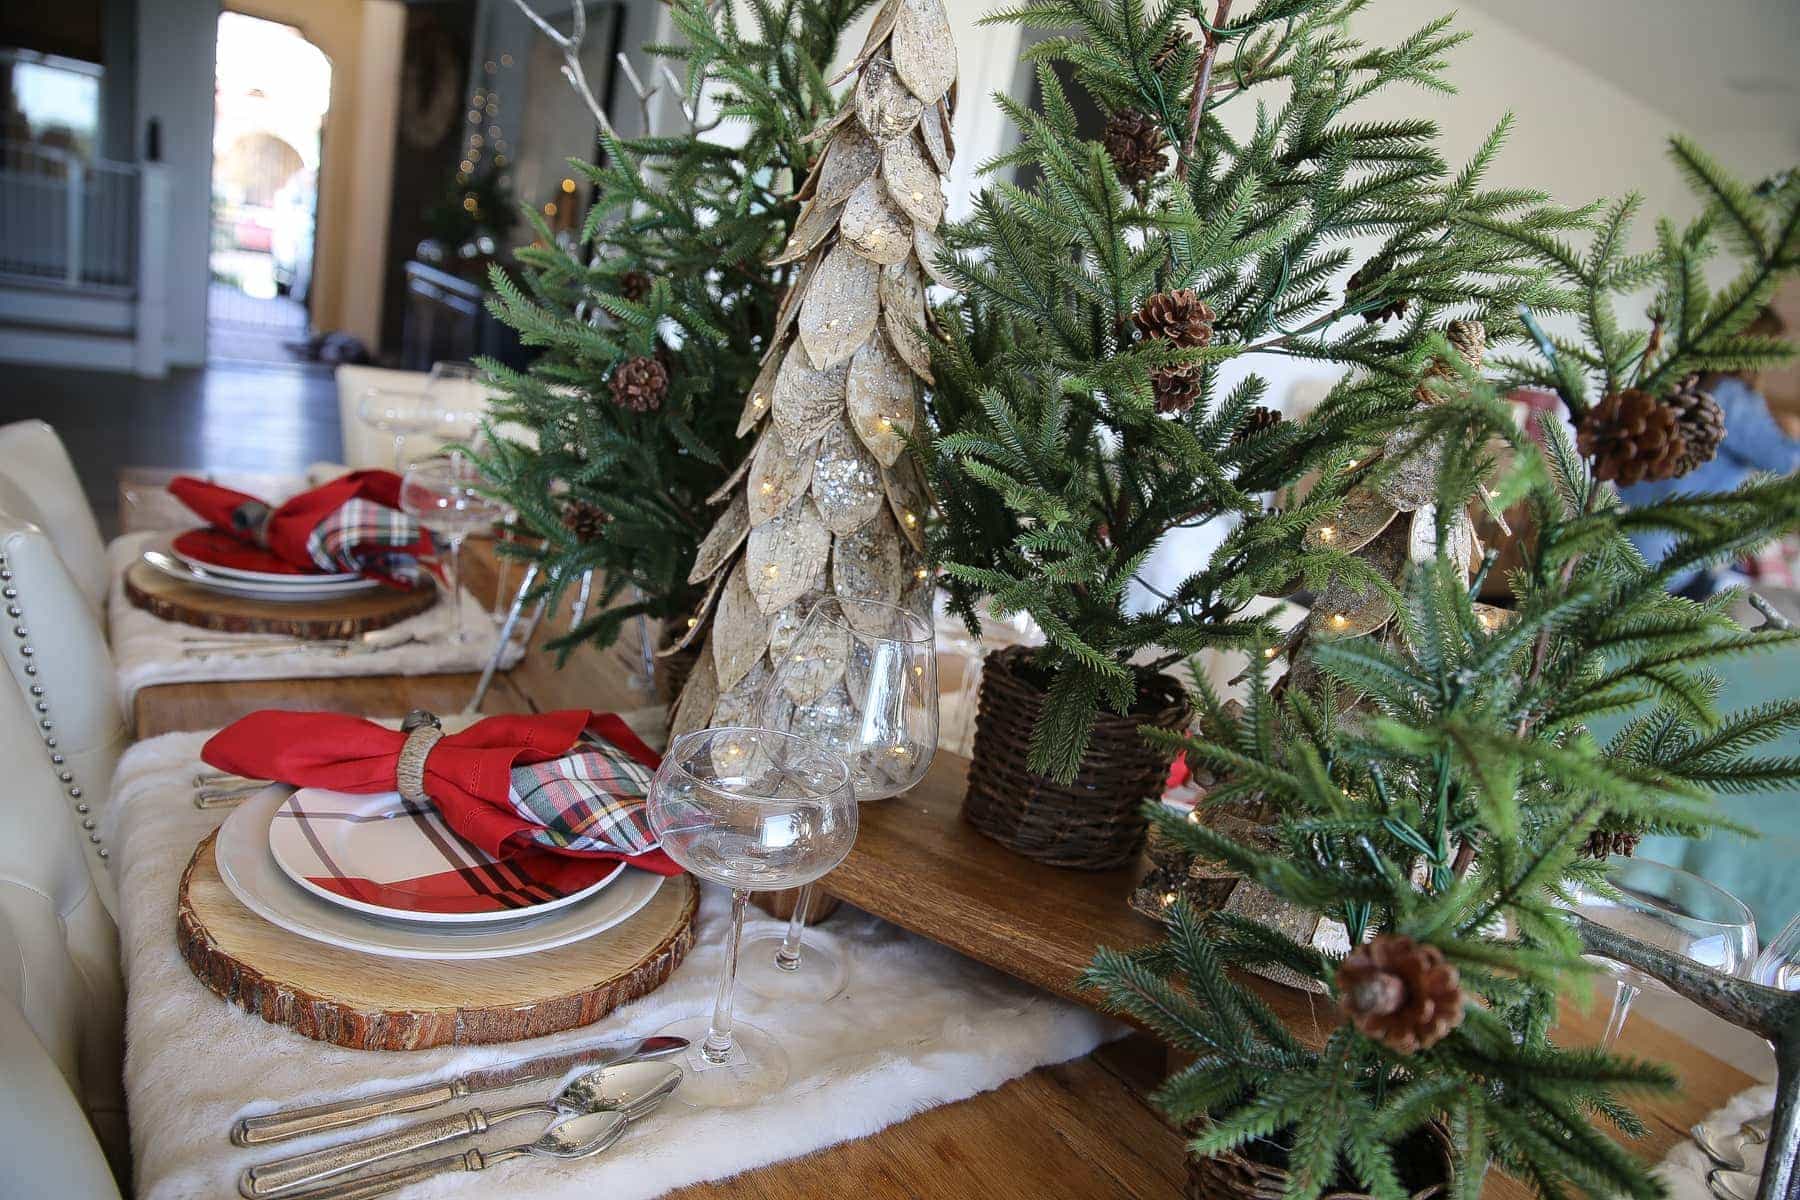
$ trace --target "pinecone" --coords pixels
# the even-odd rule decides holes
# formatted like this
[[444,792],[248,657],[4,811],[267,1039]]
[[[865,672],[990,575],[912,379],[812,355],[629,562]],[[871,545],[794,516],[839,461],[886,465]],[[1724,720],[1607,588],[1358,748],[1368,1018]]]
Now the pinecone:
[[1701,390],[1699,376],[1690,376],[1678,386],[1668,402],[1675,412],[1684,443],[1684,449],[1674,471],[1677,476],[1685,475],[1713,459],[1725,433],[1724,415],[1720,406],[1707,392]]
[[610,515],[594,504],[580,500],[569,500],[563,509],[562,522],[565,528],[578,542],[589,543],[599,540],[605,527],[612,519]]
[[614,404],[639,412],[653,411],[659,408],[667,391],[670,373],[655,357],[643,356],[627,360],[614,371],[611,382]]
[[1150,295],[1133,316],[1134,323],[1145,338],[1166,340],[1181,348],[1203,347],[1211,343],[1215,312],[1190,289]]
[[[1391,270],[1387,264],[1371,261],[1352,274],[1346,285],[1346,301],[1356,297],[1359,293],[1375,287]],[[1409,305],[1408,297],[1401,296],[1392,298],[1383,307],[1367,310],[1361,314],[1366,322],[1372,324],[1403,316]]]
[[1622,830],[1595,829],[1590,834],[1580,853],[1583,858],[1601,859],[1611,856],[1631,857],[1641,839],[1639,834]]
[[1406,935],[1382,934],[1352,951],[1342,963],[1335,979],[1342,1009],[1359,1032],[1404,1055],[1432,1047],[1464,1020],[1464,999],[1458,972],[1435,946],[1418,943]]
[[1687,448],[1675,407],[1639,389],[1629,388],[1604,398],[1587,413],[1577,430],[1577,446],[1582,455],[1592,460],[1595,477],[1628,486],[1647,480],[1660,481],[1674,477]]
[[1103,146],[1124,181],[1135,188],[1162,172],[1166,164],[1163,152],[1168,143],[1161,126],[1149,115],[1133,110],[1124,110],[1110,116],[1102,137]]
[[1151,375],[1157,412],[1165,414],[1184,414],[1193,408],[1200,395],[1201,371],[1196,367],[1168,367],[1156,371]]
[[1262,406],[1253,407],[1231,437],[1231,444],[1236,445],[1250,440],[1261,435],[1283,421],[1282,414],[1277,410]]
[[640,302],[651,292],[652,280],[648,274],[640,270],[633,269],[626,272],[618,279],[619,294],[625,299],[634,302]]
[[1484,324],[1476,320],[1454,320],[1447,325],[1445,331],[1446,338],[1473,370],[1480,370],[1483,364],[1486,345],[1486,333]]
[[1188,41],[1183,30],[1178,27],[1170,31],[1163,45],[1151,60],[1152,69],[1159,73],[1172,61],[1184,43]]

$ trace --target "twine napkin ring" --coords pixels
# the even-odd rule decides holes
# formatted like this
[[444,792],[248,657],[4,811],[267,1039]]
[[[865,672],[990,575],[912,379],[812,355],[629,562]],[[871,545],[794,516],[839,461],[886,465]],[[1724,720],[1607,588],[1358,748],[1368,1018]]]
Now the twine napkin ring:
[[396,769],[396,788],[404,799],[418,805],[430,804],[424,789],[424,776],[426,759],[444,735],[440,719],[434,713],[421,709],[413,709],[402,722],[401,731],[406,734],[406,740],[399,754]]

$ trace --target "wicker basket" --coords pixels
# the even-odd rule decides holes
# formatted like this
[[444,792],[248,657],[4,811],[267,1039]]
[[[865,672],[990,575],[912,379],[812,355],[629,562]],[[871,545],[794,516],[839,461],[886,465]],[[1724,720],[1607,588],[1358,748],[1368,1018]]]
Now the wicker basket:
[[963,816],[981,832],[1026,857],[1055,866],[1094,870],[1118,867],[1133,859],[1144,844],[1147,823],[1141,807],[1162,793],[1173,753],[1148,743],[1139,731],[1142,724],[1179,731],[1190,713],[1186,698],[1175,681],[1158,673],[1140,672],[1138,709],[1129,718],[1102,711],[1075,779],[1064,785],[1027,769],[1030,739],[1048,698],[1033,678],[1030,648],[1014,647],[989,654],[984,670]]
[[[1208,1158],[1189,1157],[1187,1179],[1183,1192],[1185,1200],[1275,1200],[1287,1194],[1289,1175],[1284,1169],[1234,1152]],[[1446,1129],[1433,1122],[1402,1145],[1398,1163],[1402,1185],[1408,1188],[1411,1200],[1435,1200],[1448,1194],[1454,1173],[1451,1144]],[[1320,1200],[1371,1200],[1364,1192],[1329,1189]]]

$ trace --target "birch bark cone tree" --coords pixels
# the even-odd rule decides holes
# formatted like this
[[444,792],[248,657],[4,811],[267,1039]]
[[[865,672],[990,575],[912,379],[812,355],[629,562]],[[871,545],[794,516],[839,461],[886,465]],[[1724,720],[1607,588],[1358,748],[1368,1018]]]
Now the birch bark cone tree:
[[[943,177],[951,168],[957,53],[943,0],[888,0],[874,19],[866,43],[840,78],[856,77],[841,109],[811,136],[827,147],[797,195],[804,205],[789,243],[770,265],[792,264],[795,276],[779,310],[761,372],[745,399],[737,434],[757,434],[756,450],[712,500],[724,508],[700,547],[690,581],[709,585],[687,636],[668,652],[698,643],[704,650],[676,706],[670,736],[713,725],[753,723],[776,658],[791,651],[805,613],[824,595],[907,604],[931,619],[931,577],[923,557],[927,489],[907,442],[920,420],[920,386],[931,382],[926,280],[938,278],[939,230],[945,211]],[[801,703],[835,694],[848,706],[841,656],[815,646],[820,670],[794,685],[809,693],[789,697]]]

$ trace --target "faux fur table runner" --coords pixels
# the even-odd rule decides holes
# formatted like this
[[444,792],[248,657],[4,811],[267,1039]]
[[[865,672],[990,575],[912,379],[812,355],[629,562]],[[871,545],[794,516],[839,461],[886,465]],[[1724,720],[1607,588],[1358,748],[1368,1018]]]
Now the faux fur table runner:
[[[766,1104],[741,1110],[694,1111],[671,1102],[603,1156],[579,1162],[514,1161],[482,1173],[441,1177],[402,1194],[412,1200],[433,1197],[638,1200],[862,1137],[928,1108],[969,1097],[1038,1067],[1084,1055],[1122,1028],[848,906],[826,926],[849,956],[851,980],[846,992],[827,1004],[777,1006],[739,990],[738,1013],[778,1036],[790,1055],[792,1072],[787,1090]],[[141,742],[124,757],[113,789],[112,830],[128,994],[126,1077],[138,1200],[234,1195],[237,1172],[252,1161],[329,1142],[329,1137],[248,1152],[230,1145],[226,1133],[238,1116],[282,1106],[349,1097],[449,1076],[462,1070],[601,1041],[648,1035],[673,1020],[708,1011],[722,957],[727,897],[705,888],[695,949],[664,988],[587,1029],[512,1045],[406,1053],[351,1051],[313,1042],[237,1009],[202,987],[179,958],[174,941],[176,883],[197,842],[226,815],[194,808],[191,785],[204,735],[183,733]],[[536,1122],[520,1120],[484,1140],[489,1147],[527,1141],[539,1132]],[[471,1100],[489,1109],[549,1094],[542,1084]],[[751,924],[756,933],[776,928],[765,921]]]

